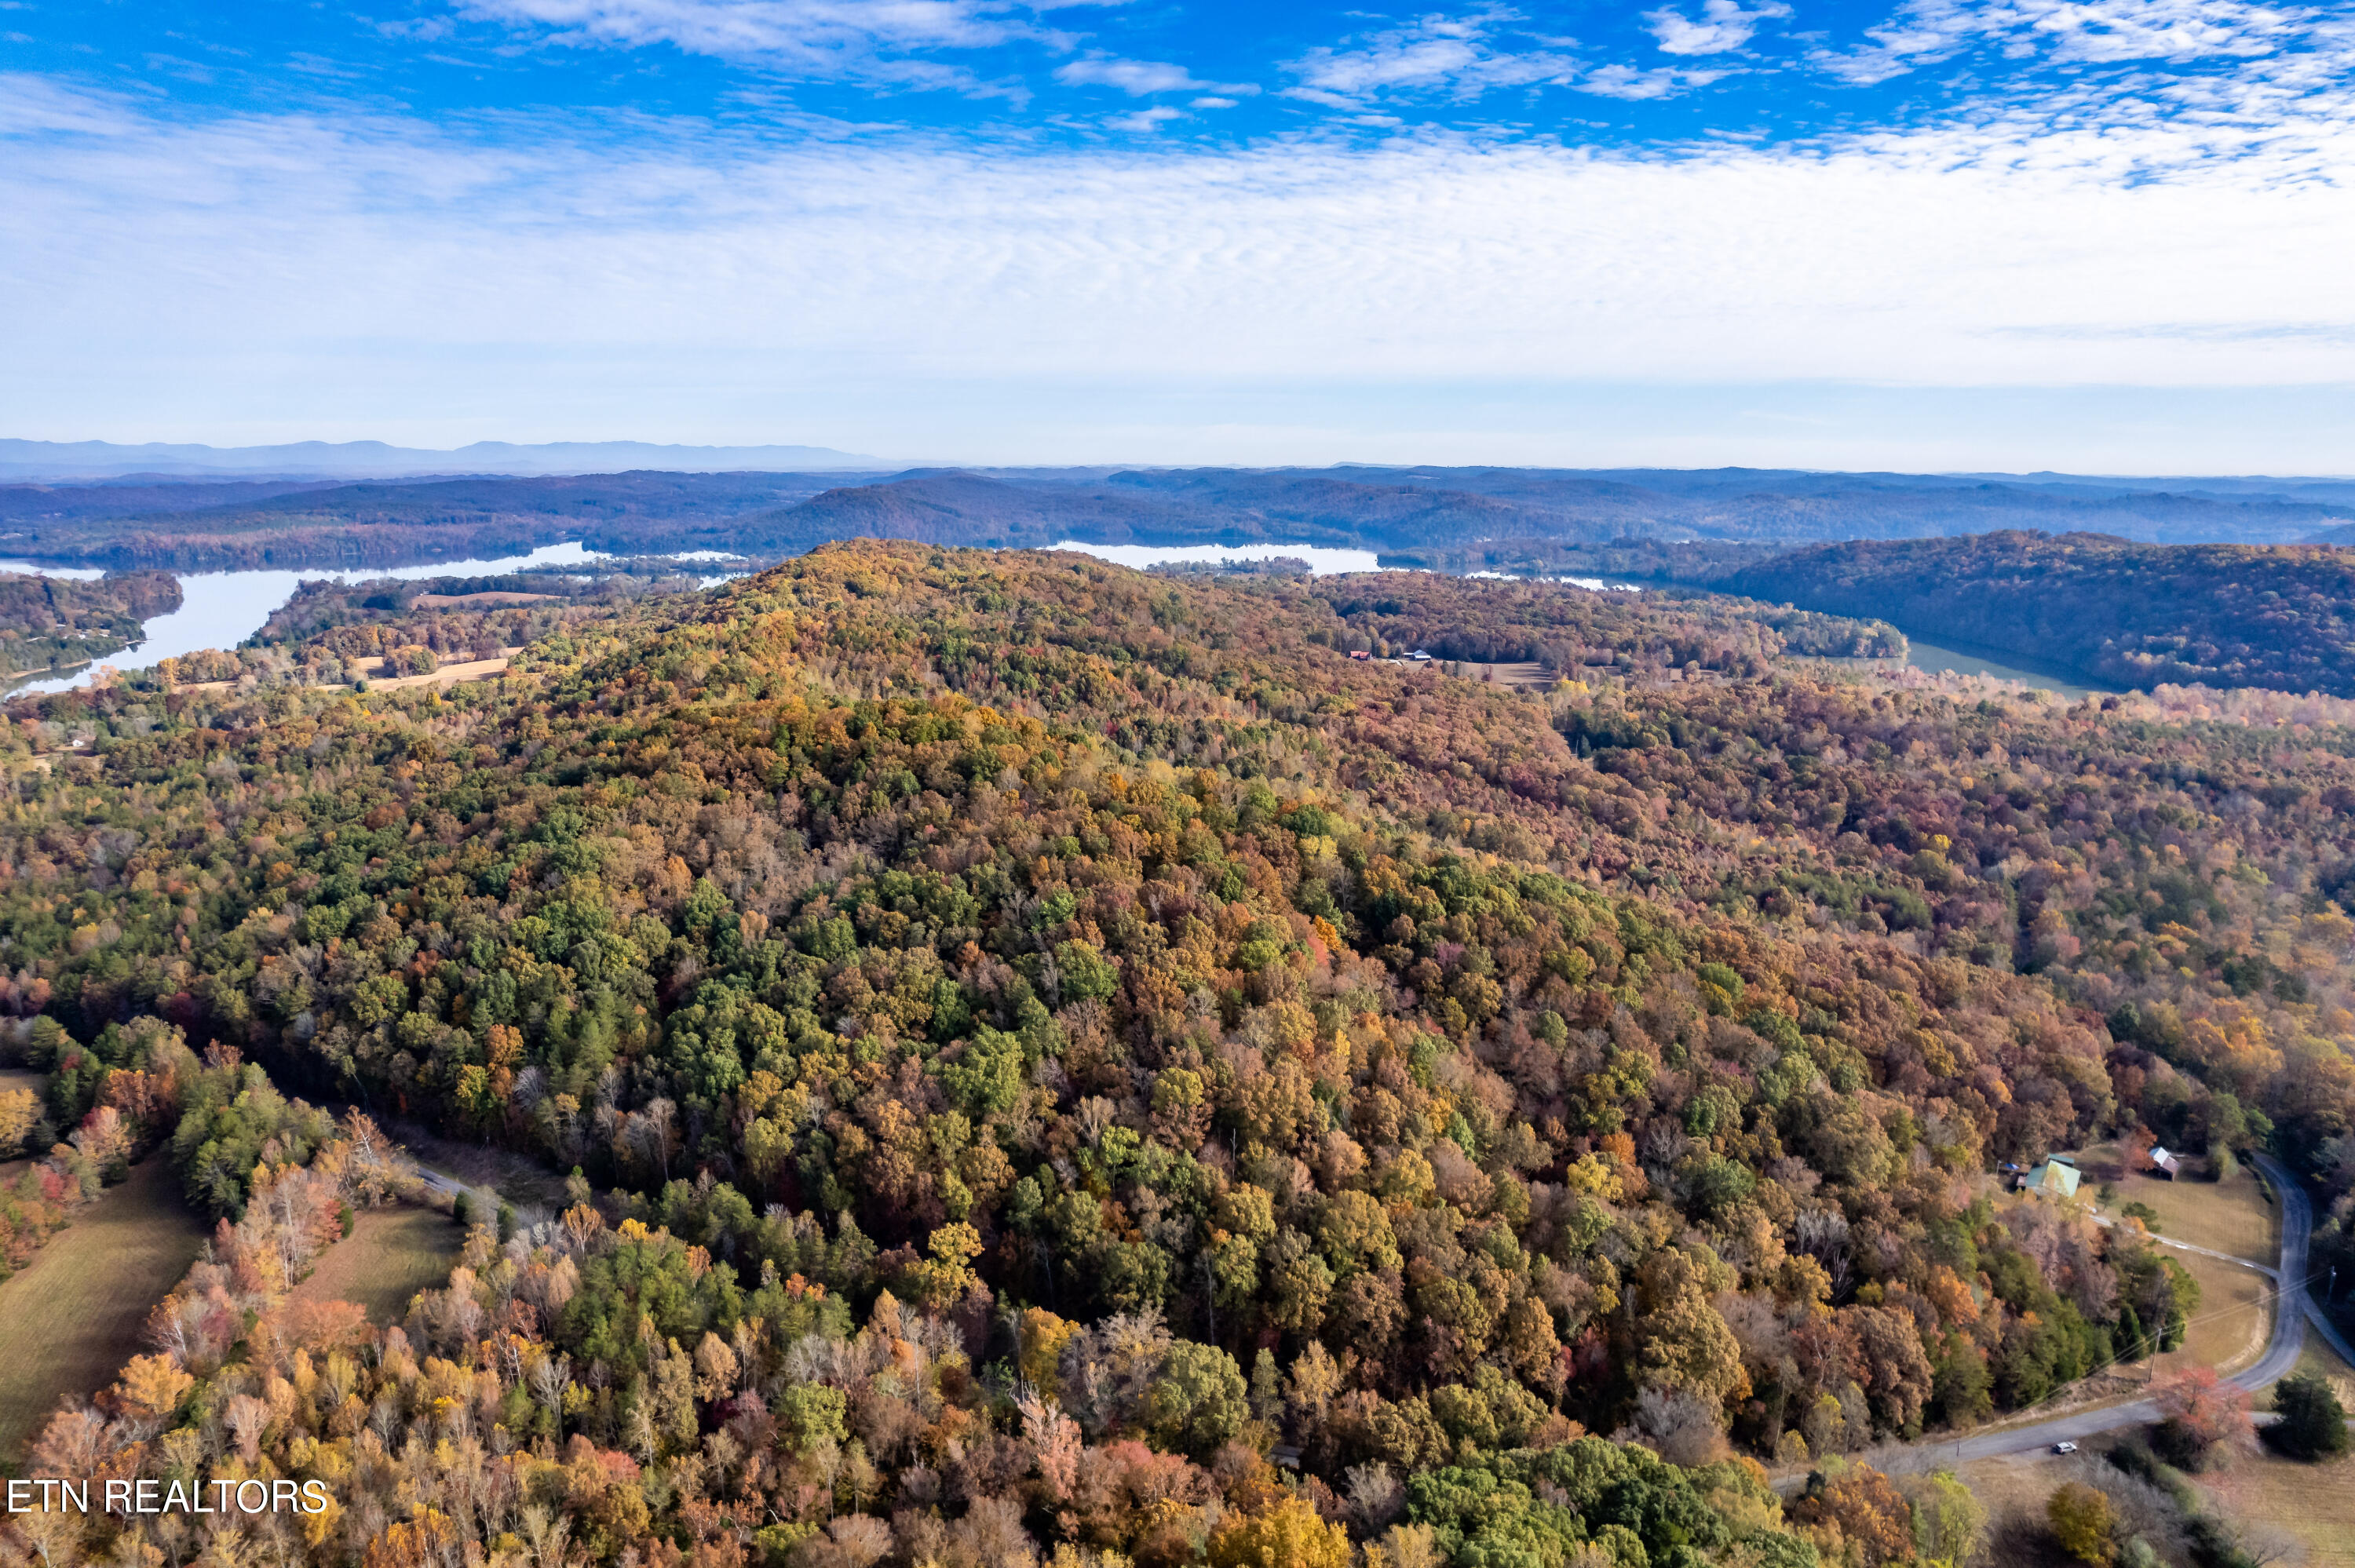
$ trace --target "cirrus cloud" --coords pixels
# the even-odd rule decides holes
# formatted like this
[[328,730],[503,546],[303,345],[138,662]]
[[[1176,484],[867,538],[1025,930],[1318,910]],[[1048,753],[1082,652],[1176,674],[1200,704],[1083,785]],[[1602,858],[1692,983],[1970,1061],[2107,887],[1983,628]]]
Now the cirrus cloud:
[[[1857,82],[1950,58],[1948,107],[1831,133],[1577,143],[1570,119],[1532,128],[1540,90],[1646,102],[1720,82],[1798,81],[1811,43],[1668,30],[1683,57],[1614,58],[1497,9],[1374,26],[1293,58],[1284,132],[1254,130],[1235,90],[1208,78],[1249,73],[1093,49],[1045,26],[1045,9],[950,3],[905,10],[833,0],[469,0],[542,43],[693,48],[816,76],[980,90],[957,52],[1019,41],[1069,73],[1054,85],[1125,110],[999,131],[650,111],[398,113],[327,100],[272,113],[227,111],[29,77],[0,79],[0,325],[18,372],[0,386],[0,416],[29,429],[228,408],[244,421],[452,422],[534,409],[547,433],[639,435],[655,408],[685,438],[791,417],[800,435],[864,450],[908,450],[890,421],[929,417],[931,430],[1011,428],[1060,397],[1100,423],[1141,398],[1190,406],[1210,423],[1280,400],[1303,427],[1367,429],[1369,387],[1435,407],[1530,408],[1563,387],[1791,384],[1875,389],[2252,388],[2248,408],[2324,401],[2346,382],[2355,321],[2340,276],[2355,241],[2355,35],[2331,12],[2197,0],[1914,0],[1826,69]],[[1678,3],[1678,26],[1741,27],[1766,11]],[[835,20],[786,39],[792,17]]]
[[1032,41],[1062,52],[1077,46],[1076,37],[1043,24],[1041,15],[1092,0],[456,0],[459,15],[540,35],[560,44],[639,48],[659,46],[812,76],[867,79],[922,87],[974,87],[979,80],[968,68],[933,58]]
[[1676,55],[1704,55],[1721,53],[1741,48],[1749,42],[1762,21],[1789,17],[1792,9],[1778,0],[1764,0],[1753,9],[1744,10],[1738,0],[1707,0],[1700,20],[1692,20],[1672,6],[1645,14],[1645,22],[1654,35],[1662,52]]
[[1250,83],[1223,83],[1199,79],[1186,68],[1177,64],[1121,58],[1101,54],[1093,54],[1059,67],[1053,73],[1055,79],[1067,85],[1114,87],[1132,96],[1183,91],[1253,95],[1261,90]]
[[1435,92],[1470,99],[1493,89],[1569,82],[1579,70],[1577,58],[1558,47],[1562,40],[1509,39],[1508,29],[1518,15],[1501,10],[1456,16],[1429,16],[1407,26],[1380,30],[1336,46],[1313,48],[1287,67],[1299,79],[1291,95],[1339,107],[1351,106],[1389,91]]
[[[2303,169],[2355,165],[2355,139],[2343,125],[2226,159],[2207,155],[2168,127],[2056,131],[2026,124],[1865,134],[1798,151],[1721,143],[1667,157],[1421,133],[1360,144],[1311,138],[1246,149],[1014,151],[951,135],[835,133],[785,146],[634,120],[623,144],[593,116],[463,127],[382,115],[237,115],[194,123],[159,118],[131,101],[18,81],[0,148],[0,313],[26,395],[67,363],[247,365],[309,344],[427,344],[450,363],[503,368],[581,361],[891,366],[904,377],[1073,375],[1114,360],[1140,376],[1627,376],[1725,378],[1777,375],[1955,385],[2119,378],[2167,384],[2343,379],[2343,256],[2355,249],[2355,211]],[[2120,180],[2119,167],[2165,168],[2164,177]]]

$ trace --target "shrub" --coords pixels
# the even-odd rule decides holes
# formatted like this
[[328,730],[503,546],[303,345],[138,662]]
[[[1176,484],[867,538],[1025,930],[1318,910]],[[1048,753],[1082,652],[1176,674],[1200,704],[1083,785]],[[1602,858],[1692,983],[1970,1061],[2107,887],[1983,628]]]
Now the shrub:
[[2164,1417],[2158,1433],[2158,1445],[2163,1456],[2181,1468],[2198,1471],[2222,1460],[2234,1442],[2244,1442],[2254,1434],[2249,1394],[2222,1381],[2211,1368],[2194,1367],[2162,1383],[2154,1393]]
[[2111,1510],[2107,1498],[2083,1483],[2070,1482],[2057,1489],[2048,1500],[2047,1517],[2058,1544],[2075,1560],[2100,1567],[2112,1562]]
[[2328,1380],[2316,1373],[2297,1373],[2283,1379],[2274,1390],[2274,1407],[2283,1419],[2265,1433],[2269,1444],[2289,1457],[2311,1462],[2347,1452],[2350,1445],[2345,1412]]

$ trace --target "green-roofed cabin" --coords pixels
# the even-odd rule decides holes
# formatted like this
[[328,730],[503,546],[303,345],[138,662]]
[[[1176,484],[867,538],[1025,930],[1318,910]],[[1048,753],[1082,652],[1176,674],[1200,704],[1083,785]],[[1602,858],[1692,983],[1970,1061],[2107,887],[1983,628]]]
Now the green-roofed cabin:
[[2072,1164],[2057,1159],[2048,1160],[2029,1177],[2022,1186],[2022,1191],[2048,1197],[2073,1198],[2077,1192],[2082,1173]]

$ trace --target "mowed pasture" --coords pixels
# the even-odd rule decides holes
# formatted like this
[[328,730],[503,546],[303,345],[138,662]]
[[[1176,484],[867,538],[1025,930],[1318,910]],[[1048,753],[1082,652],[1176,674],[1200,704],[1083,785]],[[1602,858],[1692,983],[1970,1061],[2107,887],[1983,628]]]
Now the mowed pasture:
[[[2040,1419],[2062,1410],[2085,1409],[2145,1397],[2150,1384],[2198,1366],[2209,1366],[2228,1376],[2257,1361],[2270,1340],[2274,1313],[2274,1283],[2268,1276],[2229,1261],[2174,1248],[2162,1248],[2164,1255],[2187,1270],[2199,1285],[2201,1299],[2188,1327],[2183,1346],[2167,1354],[2099,1372],[2043,1407],[1990,1422],[1988,1431]],[[2253,1182],[2224,1196],[2239,1212],[2241,1224],[2260,1230],[2268,1223],[2262,1193]],[[2024,1204],[2044,1201],[2020,1194],[2007,1201]],[[2083,1193],[2089,1204],[2094,1194],[2089,1183]]]
[[0,1287],[0,1460],[14,1462],[61,1398],[100,1392],[131,1357],[143,1351],[139,1335],[150,1310],[183,1276],[199,1254],[208,1227],[183,1202],[176,1177],[162,1157],[151,1157],[134,1168],[128,1181],[106,1192]]
[[[2314,1465],[2282,1457],[2262,1445],[2255,1452],[2240,1455],[2225,1469],[2195,1478],[2194,1483],[2213,1506],[2244,1521],[2272,1524],[2296,1539],[2304,1549],[2304,1568],[2355,1568],[2355,1453]],[[2296,1371],[2321,1374],[2333,1383],[2343,1405],[2355,1411],[2355,1371],[2311,1334]],[[2270,1395],[2258,1395],[2257,1409],[2270,1408]]]
[[454,1220],[436,1211],[403,1206],[362,1212],[356,1218],[353,1234],[331,1245],[291,1295],[297,1300],[346,1300],[361,1306],[371,1322],[380,1326],[400,1320],[416,1292],[445,1285],[464,1237]]
[[1543,691],[1550,689],[1558,676],[1542,663],[1534,662],[1487,663],[1465,662],[1459,666],[1464,678],[1518,690]]
[[2147,1175],[2125,1175],[2114,1183],[2117,1197],[2104,1212],[2115,1215],[2127,1202],[2139,1202],[2158,1212],[2157,1234],[2269,1266],[2277,1260],[2279,1250],[2279,1213],[2253,1170],[2244,1166],[2222,1183],[2194,1177],[2170,1181]]
[[2156,1360],[2157,1375],[2163,1378],[2194,1366],[2210,1366],[2227,1375],[2256,1361],[2269,1341],[2274,1318],[2274,1282],[2265,1276],[2220,1260],[2178,1251],[2169,1255],[2192,1275],[2201,1289],[2200,1303],[2187,1330],[2183,1347]]

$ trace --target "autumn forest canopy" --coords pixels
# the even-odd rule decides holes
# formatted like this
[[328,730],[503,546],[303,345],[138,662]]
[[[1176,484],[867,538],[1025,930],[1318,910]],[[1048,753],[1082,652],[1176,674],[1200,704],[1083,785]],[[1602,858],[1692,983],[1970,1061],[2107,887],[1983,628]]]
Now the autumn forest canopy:
[[[0,995],[18,1063],[48,1075],[20,1141],[62,1151],[11,1191],[12,1260],[150,1147],[219,1232],[120,1384],[44,1430],[40,1456],[125,1475],[325,1478],[340,1501],[281,1545],[315,1563],[1497,1564],[1782,1568],[1938,1558],[1951,1482],[1840,1470],[1838,1457],[2034,1407],[2091,1372],[2179,1344],[2200,1306],[2190,1275],[2140,1232],[2000,1192],[1998,1170],[2103,1140],[2177,1150],[2213,1169],[2270,1152],[2318,1194],[2316,1260],[2355,1269],[2355,732],[2341,704],[2171,692],[2085,703],[1853,678],[1812,656],[1876,652],[1868,599],[1804,608],[1431,576],[1146,576],[1069,555],[839,542],[706,593],[569,590],[509,603],[324,589],[291,606],[254,658],[15,703],[0,749]],[[376,1329],[288,1296],[341,1225],[393,1190],[371,1118],[515,1151],[570,1180],[548,1214],[482,1213],[456,1273]],[[357,657],[520,646],[503,679],[365,694],[317,683]],[[2309,606],[2262,572],[2244,579],[2277,617]],[[1468,673],[1524,661],[1549,678],[1519,688]],[[1786,1508],[1764,1466],[1818,1477]],[[1348,657],[1421,646],[1423,666]]]

